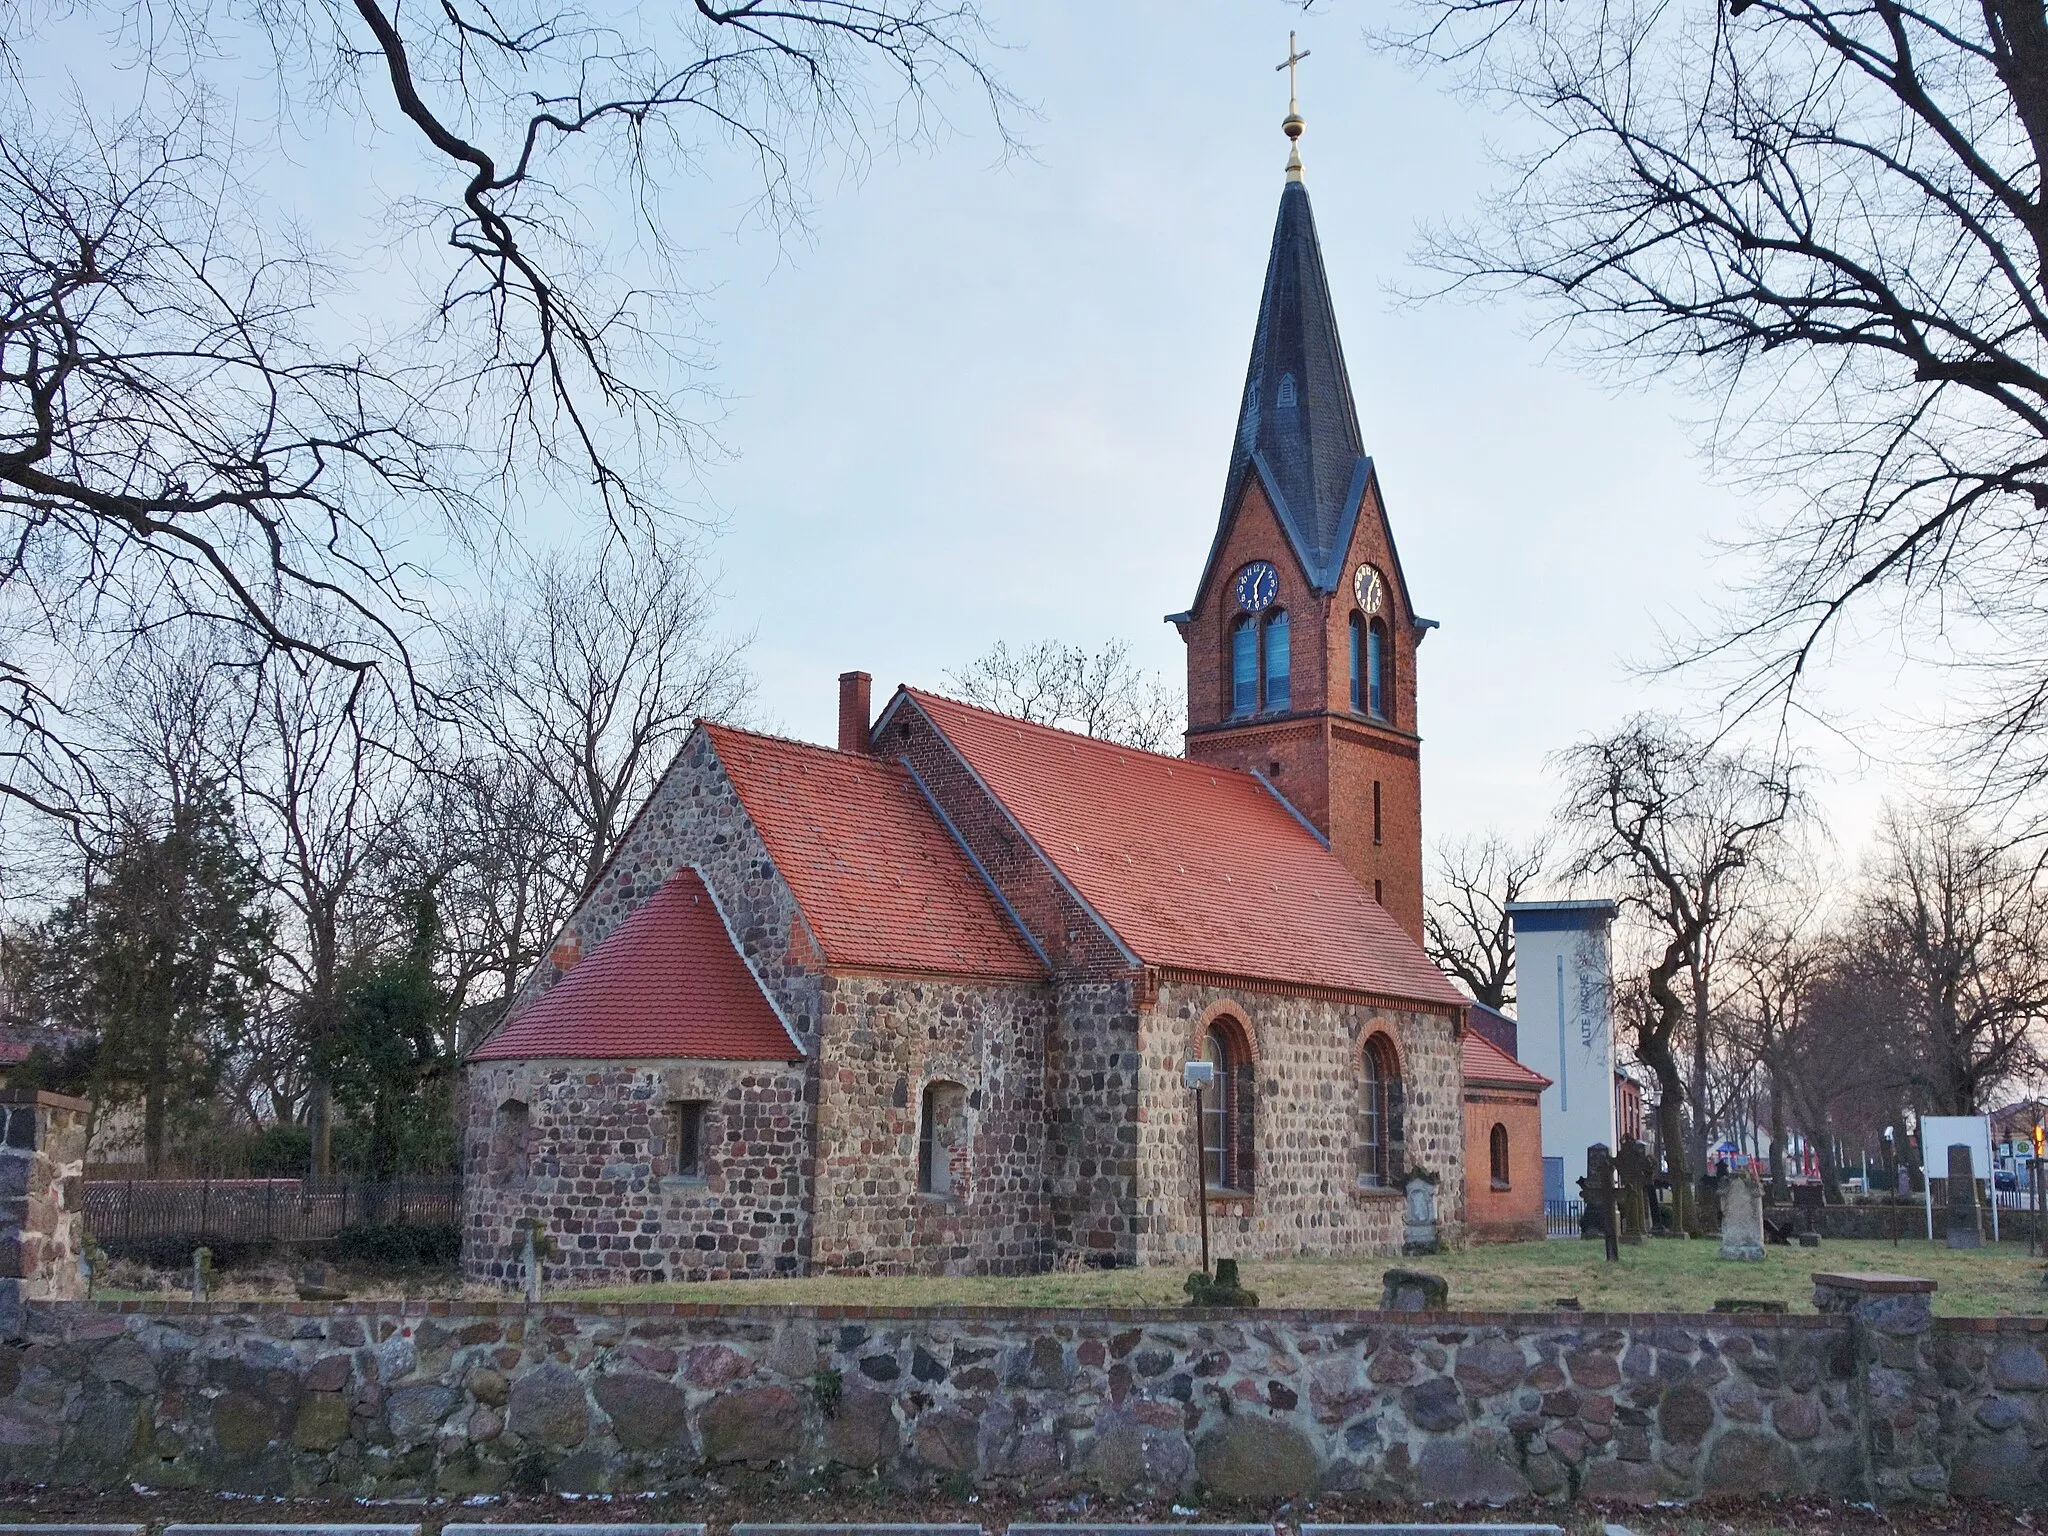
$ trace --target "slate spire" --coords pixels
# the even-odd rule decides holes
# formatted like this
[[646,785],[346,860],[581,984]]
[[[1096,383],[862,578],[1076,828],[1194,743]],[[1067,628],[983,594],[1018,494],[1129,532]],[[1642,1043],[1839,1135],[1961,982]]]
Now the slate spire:
[[1333,566],[1342,558],[1371,466],[1364,451],[1307,190],[1292,169],[1281,197],[1226,485],[1223,519],[1234,514],[1249,476],[1257,474],[1311,580],[1322,591],[1334,590],[1342,575]]

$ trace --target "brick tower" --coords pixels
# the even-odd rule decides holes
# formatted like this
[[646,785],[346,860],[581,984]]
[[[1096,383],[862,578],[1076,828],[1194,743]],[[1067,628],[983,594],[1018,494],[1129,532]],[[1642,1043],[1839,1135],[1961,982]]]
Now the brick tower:
[[[1419,641],[1434,622],[1415,615],[1370,457],[1365,455],[1298,152],[1290,152],[1216,536],[1189,611],[1171,616],[1187,645],[1188,758],[1258,772],[1328,839],[1340,859],[1413,936],[1422,934],[1421,825],[1416,660]],[[1284,130],[1298,141],[1302,119],[1291,108]]]

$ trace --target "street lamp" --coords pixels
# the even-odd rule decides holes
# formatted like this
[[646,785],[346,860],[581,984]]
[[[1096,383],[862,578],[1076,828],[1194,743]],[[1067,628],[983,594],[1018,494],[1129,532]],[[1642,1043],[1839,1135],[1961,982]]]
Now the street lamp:
[[1184,1065],[1184,1084],[1192,1091],[1194,1098],[1195,1195],[1201,1235],[1201,1271],[1206,1276],[1210,1269],[1209,1238],[1207,1216],[1202,1090],[1214,1081],[1216,1068],[1213,1063],[1205,1060],[1189,1060]]

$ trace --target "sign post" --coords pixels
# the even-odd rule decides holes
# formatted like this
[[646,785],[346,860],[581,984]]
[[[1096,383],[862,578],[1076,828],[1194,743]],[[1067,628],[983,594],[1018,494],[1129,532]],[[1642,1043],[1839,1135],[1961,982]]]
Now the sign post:
[[1195,1197],[1198,1212],[1201,1246],[1201,1272],[1206,1276],[1210,1271],[1210,1250],[1207,1211],[1205,1155],[1204,1155],[1202,1087],[1213,1082],[1215,1074],[1214,1064],[1207,1061],[1189,1061],[1184,1064],[1184,1083],[1193,1092],[1194,1112]]

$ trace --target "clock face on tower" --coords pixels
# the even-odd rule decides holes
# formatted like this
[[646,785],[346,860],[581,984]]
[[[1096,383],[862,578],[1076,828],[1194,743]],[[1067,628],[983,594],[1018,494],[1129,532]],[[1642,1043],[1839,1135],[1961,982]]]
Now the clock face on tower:
[[1270,562],[1256,561],[1247,565],[1239,572],[1234,584],[1235,597],[1241,609],[1248,613],[1257,613],[1269,607],[1277,597],[1277,570]]
[[1359,609],[1369,615],[1377,615],[1382,609],[1385,598],[1385,586],[1380,574],[1371,564],[1360,564],[1354,576],[1354,593]]

